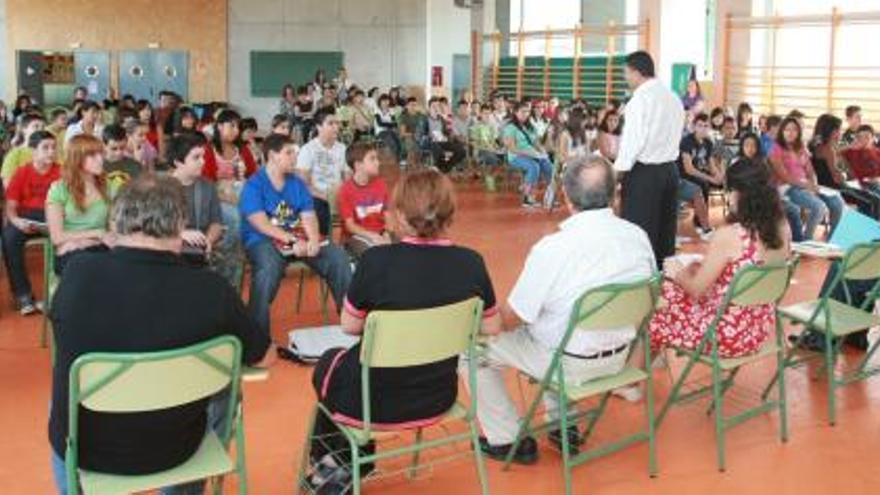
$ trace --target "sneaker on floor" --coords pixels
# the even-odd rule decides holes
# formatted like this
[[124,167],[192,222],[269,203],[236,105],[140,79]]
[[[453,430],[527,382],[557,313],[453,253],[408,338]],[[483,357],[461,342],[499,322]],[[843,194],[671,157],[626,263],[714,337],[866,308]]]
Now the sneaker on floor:
[[712,235],[714,231],[712,228],[708,228],[696,227],[696,231],[698,235],[702,241],[707,242],[710,240]]
[[641,388],[637,385],[633,385],[631,386],[623,387],[613,390],[612,393],[614,396],[619,397],[627,401],[633,403],[640,402],[642,399],[642,395]]
[[23,297],[18,300],[18,304],[19,312],[21,316],[28,316],[33,314],[39,311],[37,305],[32,297],[28,296],[27,297]]
[[43,301],[35,301],[34,304],[35,307],[38,312],[43,313],[45,312],[45,305]]
[[[537,443],[533,437],[526,437],[520,442],[517,450],[512,459],[513,463],[528,465],[536,463],[538,458]],[[497,446],[490,445],[485,437],[480,437],[479,440],[481,451],[489,458],[500,461],[505,461],[508,454],[514,444],[495,445]]]
[[523,196],[522,205],[520,206],[527,208],[535,208],[540,206],[540,203],[539,203],[531,197],[529,196]]
[[[580,446],[584,443],[576,426],[569,426],[567,430],[569,447],[570,454],[575,455],[579,453]],[[562,453],[562,438],[560,429],[556,429],[548,431],[548,441]]]

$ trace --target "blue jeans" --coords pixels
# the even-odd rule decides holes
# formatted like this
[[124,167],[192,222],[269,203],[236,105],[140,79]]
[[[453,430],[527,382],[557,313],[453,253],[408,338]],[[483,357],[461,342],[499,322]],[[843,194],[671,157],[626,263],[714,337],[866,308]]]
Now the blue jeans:
[[276,295],[288,263],[292,261],[302,261],[321,276],[328,283],[338,311],[342,309],[342,300],[351,284],[352,272],[348,257],[344,250],[333,244],[324,245],[317,256],[309,258],[285,258],[270,240],[263,240],[246,248],[247,255],[252,267],[250,293],[248,309],[260,328],[268,334],[270,330],[270,306]]
[[[229,396],[228,388],[213,396],[207,405],[207,423],[221,439],[224,434],[223,428],[227,419],[227,408]],[[59,495],[68,495],[68,488],[65,460],[54,452],[50,446],[51,456],[51,463],[53,475]],[[164,488],[159,491],[159,495],[203,495],[204,491],[205,480],[199,480],[190,483]]]
[[814,193],[796,186],[791,186],[786,193],[786,197],[797,206],[806,210],[808,215],[807,224],[803,234],[804,239],[809,240],[813,238],[816,229],[826,214],[830,214],[831,232],[835,227],[840,219],[845,206],[840,195],[835,195],[827,196],[822,194]]
[[545,158],[533,158],[519,155],[510,160],[510,166],[516,169],[524,171],[524,181],[527,186],[532,186],[536,185],[542,176],[548,181],[552,178],[553,166],[549,159]]
[[803,225],[801,217],[801,209],[784,196],[781,199],[784,212],[790,228],[793,242],[800,242],[804,241],[804,234]]

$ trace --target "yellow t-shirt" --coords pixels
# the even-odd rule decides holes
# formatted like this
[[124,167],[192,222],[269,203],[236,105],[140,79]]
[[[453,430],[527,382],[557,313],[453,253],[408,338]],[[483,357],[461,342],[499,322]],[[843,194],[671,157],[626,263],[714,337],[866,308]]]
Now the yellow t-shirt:
[[27,146],[18,146],[9,151],[3,161],[0,171],[0,178],[2,178],[4,184],[7,185],[18,168],[32,160],[32,149]]

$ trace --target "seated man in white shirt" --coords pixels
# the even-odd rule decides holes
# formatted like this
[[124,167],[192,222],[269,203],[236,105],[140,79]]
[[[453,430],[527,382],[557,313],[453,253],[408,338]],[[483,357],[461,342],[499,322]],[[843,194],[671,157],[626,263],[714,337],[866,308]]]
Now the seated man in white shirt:
[[[489,341],[483,365],[477,371],[477,415],[485,435],[481,440],[482,449],[490,458],[501,459],[509,452],[518,430],[520,418],[505,386],[504,368],[515,368],[537,378],[543,377],[565,333],[574,302],[589,289],[612,283],[632,282],[651,276],[656,265],[650,242],[644,231],[634,224],[614,216],[611,206],[614,196],[615,177],[610,162],[598,156],[576,158],[567,165],[564,180],[566,203],[572,216],[560,224],[560,230],[541,239],[529,253],[524,268],[501,311],[506,332]],[[634,327],[604,331],[578,332],[571,339],[562,359],[567,379],[570,383],[579,383],[619,372],[626,363],[628,345],[635,336]],[[537,447],[534,438],[522,440],[513,461],[529,465],[537,460]],[[544,396],[546,410],[553,414],[558,410],[556,397]],[[550,442],[561,445],[560,431],[551,431]],[[572,427],[568,437],[575,447],[576,427]]]

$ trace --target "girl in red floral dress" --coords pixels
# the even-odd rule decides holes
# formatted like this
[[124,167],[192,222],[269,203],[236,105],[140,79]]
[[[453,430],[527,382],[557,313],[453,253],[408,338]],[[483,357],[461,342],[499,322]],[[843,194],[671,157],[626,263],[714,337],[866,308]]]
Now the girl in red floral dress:
[[[730,191],[731,212],[726,225],[715,232],[702,262],[685,266],[678,260],[668,260],[664,268],[667,279],[662,288],[664,306],[656,311],[649,327],[653,349],[659,350],[669,346],[695,349],[713,320],[736,273],[742,266],[786,259],[789,252],[790,233],[783,212],[778,193],[769,183],[769,170],[763,161],[741,160],[727,171],[727,186]],[[718,324],[717,331],[719,355],[726,358],[742,356],[756,352],[765,341],[775,322],[773,308],[769,305],[753,307],[731,306]]]

